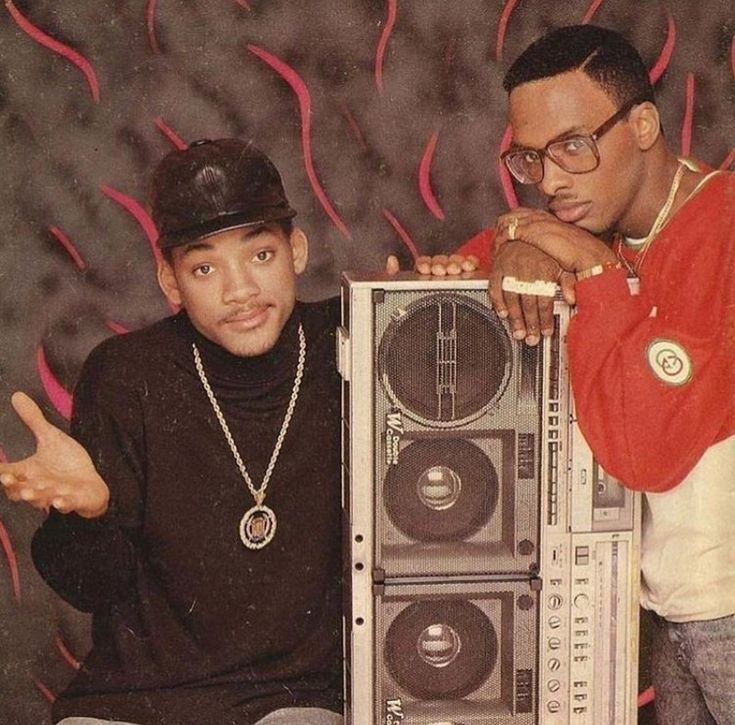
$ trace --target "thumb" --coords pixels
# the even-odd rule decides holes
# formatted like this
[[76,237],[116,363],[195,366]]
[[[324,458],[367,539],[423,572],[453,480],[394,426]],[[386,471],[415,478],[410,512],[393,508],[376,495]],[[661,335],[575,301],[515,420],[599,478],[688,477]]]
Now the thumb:
[[394,255],[389,255],[386,260],[386,264],[385,269],[386,273],[390,275],[396,275],[400,270],[400,266],[398,258]]
[[15,392],[11,397],[11,403],[15,411],[22,421],[34,435],[38,444],[44,435],[55,428],[47,421],[38,405],[27,395],[22,392]]

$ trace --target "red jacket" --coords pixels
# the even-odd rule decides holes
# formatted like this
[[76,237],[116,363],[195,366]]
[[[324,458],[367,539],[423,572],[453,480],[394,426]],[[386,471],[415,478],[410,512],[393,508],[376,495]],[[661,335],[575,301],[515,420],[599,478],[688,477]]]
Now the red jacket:
[[[641,295],[630,295],[624,270],[613,270],[577,283],[577,313],[570,323],[568,337],[571,381],[581,430],[602,466],[631,489],[659,492],[673,488],[684,479],[711,445],[735,433],[735,174],[723,173],[716,175],[678,210],[651,245],[640,271]],[[485,230],[466,243],[459,252],[478,256],[485,267],[490,264],[493,230]]]

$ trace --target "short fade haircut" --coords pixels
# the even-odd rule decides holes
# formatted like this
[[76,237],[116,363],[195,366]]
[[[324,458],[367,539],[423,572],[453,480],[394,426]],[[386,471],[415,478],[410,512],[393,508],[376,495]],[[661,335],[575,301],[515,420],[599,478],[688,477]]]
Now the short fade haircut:
[[636,49],[619,33],[595,25],[574,25],[556,29],[532,43],[513,63],[504,77],[503,86],[509,95],[516,87],[529,82],[553,77],[567,72],[581,70],[621,107],[627,103],[649,101],[655,104],[654,93],[645,64]]

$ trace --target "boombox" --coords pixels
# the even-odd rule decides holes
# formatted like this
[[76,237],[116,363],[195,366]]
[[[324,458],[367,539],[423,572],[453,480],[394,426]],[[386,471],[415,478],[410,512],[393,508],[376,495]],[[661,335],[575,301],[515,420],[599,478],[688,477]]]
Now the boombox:
[[472,276],[440,280],[403,272],[395,277],[344,275],[342,289],[342,323],[337,336],[338,367],[343,381],[343,504],[345,515],[345,684],[347,725],[529,725],[534,724],[633,725],[636,721],[640,504],[638,496],[624,489],[596,463],[576,424],[568,377],[565,336],[571,310],[560,299],[554,302],[556,333],[536,348],[514,341],[505,322],[497,317],[487,302],[487,280]]

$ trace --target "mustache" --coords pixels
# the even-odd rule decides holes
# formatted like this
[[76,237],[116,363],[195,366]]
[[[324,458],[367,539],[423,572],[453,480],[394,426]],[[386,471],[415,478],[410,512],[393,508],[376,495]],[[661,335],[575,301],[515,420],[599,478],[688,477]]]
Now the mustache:
[[236,320],[253,316],[260,313],[269,306],[266,302],[238,307],[228,312],[220,321],[226,323]]

